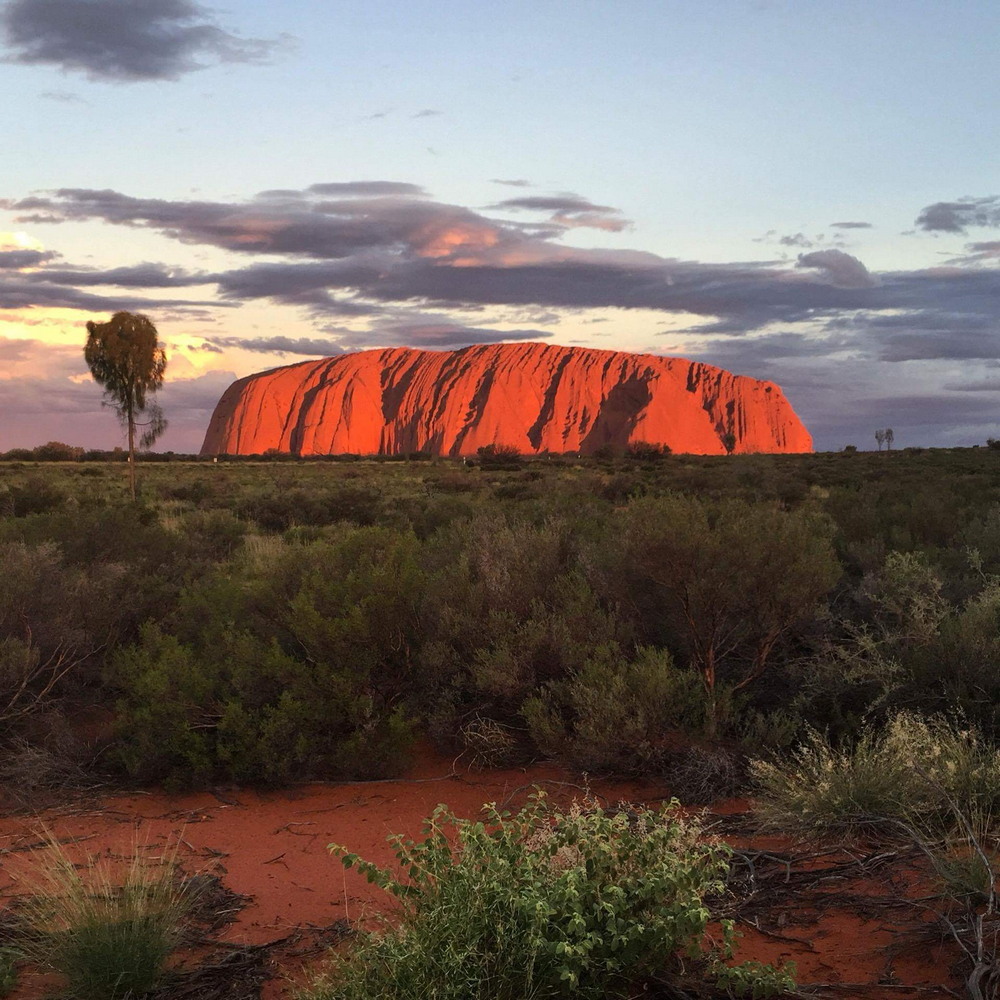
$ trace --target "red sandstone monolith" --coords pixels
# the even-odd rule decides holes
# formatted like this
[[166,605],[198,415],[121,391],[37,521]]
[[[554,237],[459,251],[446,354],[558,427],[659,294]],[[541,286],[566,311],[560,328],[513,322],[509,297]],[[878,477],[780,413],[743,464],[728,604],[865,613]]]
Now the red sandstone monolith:
[[450,352],[395,348],[365,351],[296,364],[251,375],[232,384],[215,406],[201,454],[260,454],[272,449],[301,455],[429,453],[448,456],[469,455],[486,445],[513,447],[523,454],[576,452],[588,455],[607,445],[618,450],[637,442],[665,445],[677,453],[724,454],[727,435],[733,435],[735,452],[811,452],[812,438],[777,385],[678,358],[533,343],[477,345]]

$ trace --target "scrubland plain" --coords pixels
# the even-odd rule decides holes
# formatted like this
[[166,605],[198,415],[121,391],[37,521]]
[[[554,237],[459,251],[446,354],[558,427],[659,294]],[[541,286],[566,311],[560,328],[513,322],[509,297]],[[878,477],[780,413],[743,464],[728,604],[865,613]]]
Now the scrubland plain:
[[[175,954],[156,974],[158,996],[306,995],[317,999],[377,997],[630,996],[643,987],[665,996],[772,996],[807,987],[817,996],[996,995],[994,880],[1000,789],[1000,454],[989,448],[693,458],[645,448],[587,459],[487,451],[474,461],[259,458],[210,462],[151,455],[139,464],[139,503],[130,503],[124,462],[39,460],[27,453],[0,464],[0,778],[6,800],[0,847],[47,869],[35,812],[84,869],[134,821],[161,847],[178,836],[177,885],[195,885]],[[39,995],[25,930],[45,886],[27,874],[1,888],[0,991],[21,972],[20,996]],[[372,880],[368,891],[324,847],[339,844]],[[293,987],[276,978],[269,954],[285,970],[308,964]],[[281,886],[286,912],[263,914]],[[319,953],[333,943],[337,956],[322,974]],[[438,801],[454,809],[419,828]],[[469,824],[488,800],[503,811]],[[384,837],[403,833],[394,859]]]

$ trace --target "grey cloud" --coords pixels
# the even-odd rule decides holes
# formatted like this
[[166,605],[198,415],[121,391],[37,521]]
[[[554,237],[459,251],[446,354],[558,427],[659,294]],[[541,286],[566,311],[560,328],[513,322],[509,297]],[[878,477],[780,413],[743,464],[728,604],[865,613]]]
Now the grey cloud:
[[378,197],[382,196],[421,197],[427,196],[425,189],[418,185],[402,182],[376,181],[335,182],[313,184],[307,189],[311,193],[326,196],[349,197]]
[[414,118],[422,118],[439,116],[444,113],[439,110],[433,109],[423,109],[412,116]]
[[[744,338],[714,338],[697,349],[697,356],[734,372],[763,372],[777,359],[820,359],[855,348],[855,340],[847,334],[837,333],[824,336],[806,335],[789,332],[779,332]],[[662,336],[677,336],[676,331],[665,332]]]
[[531,187],[533,185],[528,180],[522,179],[499,179],[495,178],[490,182],[500,185],[521,188]]
[[862,229],[873,228],[872,224],[868,222],[858,221],[846,221],[842,222],[837,222],[830,224],[830,228],[847,229]]
[[900,426],[919,428],[942,423],[953,424],[965,419],[976,424],[995,422],[991,420],[984,421],[982,402],[974,399],[955,398],[947,392],[930,392],[912,394],[875,396],[857,401],[855,415],[870,422],[880,418],[898,431]]
[[950,202],[938,202],[924,208],[918,216],[915,223],[918,228],[932,232],[964,233],[969,227],[1000,227],[1000,196],[988,196],[977,198],[964,198]]
[[344,348],[335,341],[315,338],[291,338],[281,335],[272,337],[246,338],[231,336],[206,338],[206,345],[202,345],[202,350],[218,351],[223,348],[233,348],[260,353],[271,353],[316,356],[328,356],[342,353]]
[[[216,282],[224,303],[266,298],[303,307],[320,317],[378,317],[401,303],[436,308],[518,306],[548,309],[639,308],[710,317],[698,334],[736,336],[777,324],[847,322],[856,314],[870,318],[895,311],[911,316],[996,317],[1000,290],[1000,273],[986,268],[946,268],[881,274],[877,282],[858,259],[832,248],[801,255],[797,270],[775,261],[716,264],[674,260],[636,251],[581,249],[558,244],[553,230],[498,221],[458,206],[400,196],[368,196],[354,186],[397,182],[351,182],[352,197],[327,200],[325,186],[299,192],[273,191],[274,200],[233,203],[139,199],[113,192],[71,189],[5,203],[9,209],[51,222],[99,219],[116,225],[148,227],[185,243],[215,245],[244,254],[281,254],[286,259],[260,262],[214,274],[187,274],[148,264],[150,282]],[[21,276],[21,288],[33,283],[63,297],[84,296],[82,288],[55,285],[42,270],[42,278]],[[582,198],[543,199],[546,209],[593,204]],[[119,279],[141,281],[139,272],[117,269]],[[80,269],[61,268],[61,275],[69,282]],[[88,271],[80,281],[97,283]]]
[[876,282],[862,262],[855,257],[838,249],[826,249],[800,255],[797,266],[803,268],[813,268],[825,272],[836,286],[844,288],[861,288],[872,287]]
[[498,209],[519,209],[564,212],[581,212],[585,211],[604,212],[618,212],[613,207],[597,205],[587,200],[574,196],[529,196],[504,200],[491,207]]
[[552,212],[550,222],[566,228],[581,227],[595,228],[610,231],[622,231],[631,225],[615,207],[595,204],[586,199],[571,195],[560,196],[529,196],[504,200],[490,207],[499,210],[516,211],[520,210]]
[[269,59],[281,43],[275,40],[245,39],[221,28],[214,22],[210,10],[188,0],[8,0],[0,15],[0,22],[10,54],[9,60],[17,63],[53,65],[70,72],[80,72],[94,80],[129,82],[178,79],[182,75],[214,63],[259,63]]
[[329,201],[306,200],[301,204],[186,202],[133,198],[110,190],[60,189],[51,197],[32,197],[0,204],[19,213],[22,222],[45,223],[99,219],[115,225],[148,227],[187,243],[205,243],[241,253],[295,254],[328,259],[346,257],[374,248],[401,249],[440,256],[485,242],[491,245],[520,238],[517,228],[488,220],[464,207],[395,197],[351,198]]
[[25,276],[26,280],[35,280],[62,285],[81,286],[107,285],[120,287],[151,288],[184,287],[207,283],[212,280],[210,276],[194,274],[179,268],[172,268],[158,264],[145,262],[139,264],[103,270],[90,268],[67,269],[53,268],[37,271]]
[[388,323],[378,326],[362,334],[348,333],[343,334],[343,342],[354,347],[372,346],[402,346],[427,349],[451,349],[477,344],[495,343],[501,341],[531,341],[550,338],[552,333],[534,329],[504,330],[471,327],[449,322],[425,322],[416,321]]
[[950,260],[949,263],[959,265],[976,264],[982,261],[994,259],[1000,257],[1000,241],[983,241],[966,244],[964,253]]
[[950,331],[894,334],[882,340],[879,356],[882,361],[894,362],[945,359],[1000,359],[1000,334],[994,331]]
[[41,251],[29,249],[21,249],[17,250],[0,250],[0,270],[7,269],[15,270],[37,267],[56,258],[60,255],[52,251]]
[[786,235],[781,237],[778,241],[780,245],[792,247],[810,248],[814,245],[814,241],[800,232],[793,235]]
[[0,337],[0,361],[9,362],[21,360],[29,356],[33,351],[37,351],[42,345],[39,341],[32,340],[12,339]]
[[42,98],[62,103],[77,104],[87,104],[88,102],[75,93],[59,90],[57,91],[45,91],[40,94]]
[[12,279],[0,276],[0,309],[61,308],[111,313],[120,310],[143,312],[160,309],[206,306],[204,302],[193,300],[160,300],[129,296],[96,294],[83,291],[74,287],[37,279],[35,275],[17,275]]
[[1000,392],[1000,378],[984,379],[953,383],[945,383],[942,387],[946,390],[954,392]]

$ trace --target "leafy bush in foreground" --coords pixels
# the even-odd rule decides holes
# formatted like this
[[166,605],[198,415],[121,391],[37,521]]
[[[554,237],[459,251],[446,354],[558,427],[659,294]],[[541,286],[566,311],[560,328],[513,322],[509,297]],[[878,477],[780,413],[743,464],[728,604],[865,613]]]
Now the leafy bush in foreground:
[[706,930],[711,916],[705,898],[723,892],[728,863],[727,848],[704,841],[697,823],[680,817],[675,803],[661,811],[607,813],[591,801],[562,812],[549,807],[539,791],[516,816],[487,805],[481,823],[457,818],[440,805],[424,826],[425,839],[418,843],[400,837],[392,838],[405,880],[332,844],[331,849],[399,900],[402,911],[380,934],[366,934],[347,957],[335,956],[331,971],[306,995],[312,1000],[426,1000],[513,1000],[570,997],[594,1000],[628,996],[643,979],[653,975],[710,977],[754,997],[775,996],[794,985],[789,975],[764,966],[722,966],[733,938],[732,927],[724,921],[721,944],[713,944]]

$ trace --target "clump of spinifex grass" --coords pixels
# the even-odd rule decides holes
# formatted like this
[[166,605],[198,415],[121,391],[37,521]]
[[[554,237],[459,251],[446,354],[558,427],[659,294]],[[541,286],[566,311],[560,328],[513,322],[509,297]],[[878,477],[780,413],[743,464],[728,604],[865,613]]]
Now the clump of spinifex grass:
[[22,951],[30,962],[65,976],[68,995],[77,1000],[122,1000],[147,994],[161,981],[169,955],[180,939],[183,921],[191,903],[190,895],[176,877],[176,850],[152,858],[136,843],[126,858],[91,857],[77,867],[60,843],[49,833],[46,847],[17,874],[27,894],[21,911],[25,929]]
[[788,757],[752,763],[752,772],[758,786],[757,813],[770,826],[789,832],[809,833],[832,832],[851,833],[876,828],[908,838],[917,830],[924,841],[965,832],[962,817],[986,817],[993,832],[1000,813],[1000,750],[988,743],[975,729],[941,718],[924,719],[903,711],[881,728],[867,727],[855,741],[837,745],[813,730]]

